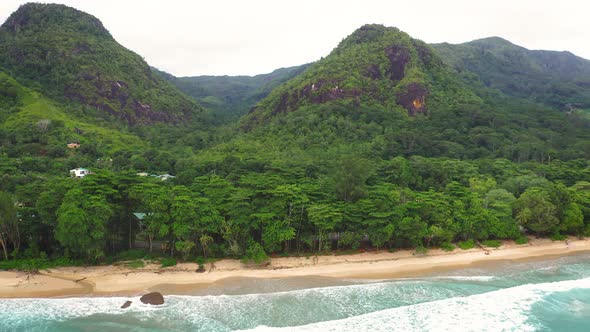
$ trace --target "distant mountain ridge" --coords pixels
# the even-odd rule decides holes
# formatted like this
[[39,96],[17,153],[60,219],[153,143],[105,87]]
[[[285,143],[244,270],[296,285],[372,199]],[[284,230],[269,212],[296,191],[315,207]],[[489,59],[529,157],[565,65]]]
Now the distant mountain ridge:
[[308,64],[277,69],[267,74],[261,74],[253,76],[210,76],[176,77],[170,74],[153,69],[163,77],[172,83],[187,95],[192,97],[205,107],[212,110],[217,114],[234,120],[245,114],[259,101],[268,95],[274,88],[297,75],[310,65]]
[[[557,107],[532,99],[512,95],[484,84],[475,73],[450,65],[446,54],[396,28],[373,24],[362,26],[347,37],[327,56],[309,65],[304,71],[278,86],[240,119],[239,125],[244,135],[235,144],[249,146],[257,144],[273,146],[276,151],[297,151],[306,157],[329,155],[336,159],[344,154],[365,155],[367,159],[417,156],[467,159],[490,158],[503,158],[519,162],[532,160],[543,163],[555,159],[568,160],[586,157],[590,152],[586,145],[588,138],[585,128],[589,126],[586,116],[564,112]],[[240,149],[229,143],[220,147],[221,154]],[[494,47],[503,47],[503,40],[492,39]],[[511,77],[504,73],[501,78]]]
[[[488,37],[461,44],[431,44],[440,59],[458,73],[463,82],[476,88],[479,93],[488,88],[497,89],[508,96],[536,102],[544,105],[566,111],[578,109],[590,109],[590,61],[577,56],[569,52],[562,52],[539,50],[529,50],[500,37]],[[165,78],[176,85],[179,89],[195,99],[201,104],[230,119],[234,119],[245,114],[260,101],[270,94],[274,88],[295,77],[314,64],[278,69],[269,74],[264,74],[253,76],[211,76],[177,77],[156,70]],[[370,28],[376,25],[367,25],[340,46],[357,43],[371,35]],[[374,75],[381,75],[379,68],[371,68]]]
[[72,102],[97,109],[105,114],[119,118],[132,125],[161,122],[172,123],[183,123],[202,111],[200,106],[180,92],[171,84],[153,74],[149,67],[141,57],[118,44],[99,20],[91,15],[63,5],[29,3],[23,5],[8,18],[0,28],[0,67],[22,83],[35,88],[50,97],[63,102]]
[[529,50],[499,37],[491,37],[460,44],[453,44],[445,43],[432,45],[440,55],[443,60],[457,70],[467,83],[480,82],[487,87],[497,89],[510,96],[526,99],[563,110],[571,110],[571,108],[590,108],[590,61],[577,56],[569,52],[563,52],[540,50]]

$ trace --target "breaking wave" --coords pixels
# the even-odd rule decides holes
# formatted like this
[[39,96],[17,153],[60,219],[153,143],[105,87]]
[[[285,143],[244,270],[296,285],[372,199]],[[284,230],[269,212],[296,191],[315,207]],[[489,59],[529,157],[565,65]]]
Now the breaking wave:
[[[257,327],[251,331],[357,331],[361,330],[384,331],[499,331],[509,330],[530,331],[544,328],[538,319],[530,314],[532,307],[554,293],[571,291],[575,289],[590,289],[590,277],[585,279],[536,284],[530,284],[464,297],[457,297],[436,301],[394,308],[339,320],[284,328],[272,328],[264,326]],[[576,300],[572,303],[579,312],[580,301]]]

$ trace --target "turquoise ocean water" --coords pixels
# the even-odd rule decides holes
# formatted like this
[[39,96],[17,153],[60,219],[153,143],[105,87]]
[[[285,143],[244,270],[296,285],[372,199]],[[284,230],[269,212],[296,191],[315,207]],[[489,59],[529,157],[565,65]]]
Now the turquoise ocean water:
[[[0,299],[0,331],[228,331],[241,330],[264,331],[590,331],[590,253],[577,255],[532,262],[508,262],[475,268],[469,268],[426,277],[389,280],[340,280],[321,278],[304,278],[281,280],[242,280],[199,291],[201,295],[167,296],[165,306],[151,307],[140,303],[138,298],[108,297],[53,299]],[[118,308],[128,299],[133,300],[133,305],[125,310]]]

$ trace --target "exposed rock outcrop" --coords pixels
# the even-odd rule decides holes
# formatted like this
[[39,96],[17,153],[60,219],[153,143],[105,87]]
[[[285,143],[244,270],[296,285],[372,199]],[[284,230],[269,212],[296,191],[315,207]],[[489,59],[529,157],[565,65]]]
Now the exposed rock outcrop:
[[405,108],[411,116],[421,113],[426,113],[426,97],[428,94],[428,90],[422,85],[418,83],[410,83],[402,92],[398,93],[397,98],[397,102]]
[[390,68],[386,71],[392,81],[398,81],[404,78],[406,65],[407,65],[411,58],[410,52],[407,48],[396,46],[392,46],[386,49],[386,54],[388,58],[390,63]]
[[140,301],[145,304],[156,305],[160,305],[164,304],[164,298],[162,294],[158,292],[154,292],[143,295],[140,299]]

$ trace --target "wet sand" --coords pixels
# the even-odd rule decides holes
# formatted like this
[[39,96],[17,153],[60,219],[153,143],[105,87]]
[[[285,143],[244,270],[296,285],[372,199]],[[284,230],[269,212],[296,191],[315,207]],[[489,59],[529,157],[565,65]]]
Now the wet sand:
[[[129,296],[142,294],[149,291],[159,291],[165,294],[185,294],[190,295],[213,294],[239,294],[246,285],[258,285],[269,292],[297,288],[306,288],[310,283],[332,285],[353,283],[357,280],[402,278],[441,274],[456,269],[497,262],[503,262],[541,259],[590,251],[590,240],[580,240],[571,237],[568,242],[545,239],[535,239],[523,246],[507,240],[501,248],[476,248],[468,250],[457,249],[452,252],[446,252],[439,249],[430,250],[426,255],[416,255],[414,251],[404,250],[391,253],[384,251],[342,255],[272,258],[265,266],[247,266],[236,260],[225,259],[206,265],[207,272],[196,273],[197,263],[183,263],[173,267],[163,268],[156,264],[147,264],[144,268],[130,269],[123,264],[106,266],[68,267],[40,271],[38,275],[12,271],[0,272],[0,298],[94,296]],[[275,283],[263,281],[270,278],[285,280]]]

